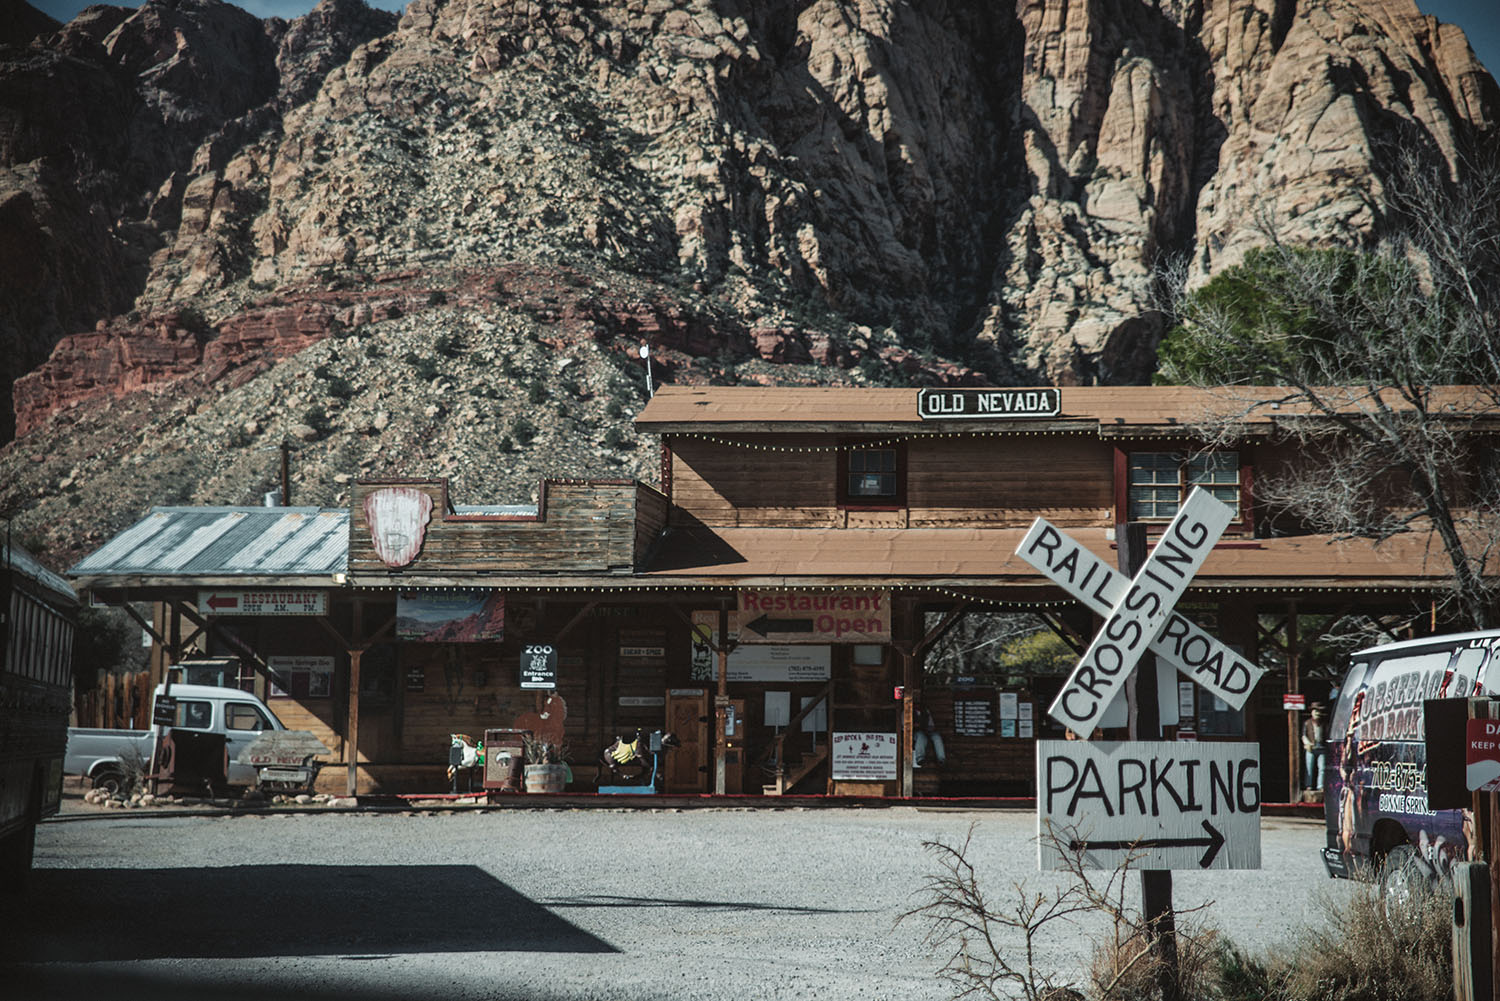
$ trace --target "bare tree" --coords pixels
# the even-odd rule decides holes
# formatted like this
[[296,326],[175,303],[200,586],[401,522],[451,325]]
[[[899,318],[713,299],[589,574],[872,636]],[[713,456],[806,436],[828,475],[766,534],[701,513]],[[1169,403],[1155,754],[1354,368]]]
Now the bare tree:
[[1315,249],[1289,244],[1282,225],[1267,213],[1258,220],[1266,244],[1200,288],[1187,292],[1181,271],[1163,274],[1179,324],[1161,344],[1161,381],[1209,386],[1278,386],[1277,390],[1222,392],[1223,408],[1203,418],[1201,431],[1212,446],[1240,439],[1249,416],[1273,416],[1276,438],[1297,448],[1303,457],[1296,467],[1256,476],[1256,501],[1317,531],[1382,541],[1399,533],[1428,532],[1453,567],[1448,597],[1468,624],[1479,629],[1495,623],[1496,582],[1489,571],[1500,532],[1500,481],[1496,445],[1500,422],[1500,174],[1488,164],[1461,159],[1450,177],[1447,162],[1400,149],[1383,187],[1381,237],[1371,244]]
[[[1172,984],[1162,991],[1163,970],[1148,917],[1126,905],[1126,883],[1141,855],[1133,850],[1112,869],[1096,869],[1089,860],[1086,847],[1077,844],[1077,831],[1055,831],[1049,823],[1038,839],[1061,860],[1062,883],[1049,891],[1037,891],[1016,880],[998,906],[983,892],[978,875],[968,857],[974,834],[973,825],[961,845],[924,841],[937,866],[918,893],[922,902],[897,920],[918,919],[926,924],[924,942],[945,960],[938,974],[954,988],[953,998],[995,1001],[1016,997],[1029,1001],[1083,1001],[1085,985],[1089,996],[1104,1001],[1157,996],[1198,996],[1207,979],[1217,932],[1176,918],[1192,916],[1209,905],[1172,912],[1178,952],[1189,959],[1171,970]],[[1108,932],[1098,943],[1085,984],[1050,967],[1046,957],[1058,943],[1077,941],[1081,923],[1095,931],[1101,919]]]

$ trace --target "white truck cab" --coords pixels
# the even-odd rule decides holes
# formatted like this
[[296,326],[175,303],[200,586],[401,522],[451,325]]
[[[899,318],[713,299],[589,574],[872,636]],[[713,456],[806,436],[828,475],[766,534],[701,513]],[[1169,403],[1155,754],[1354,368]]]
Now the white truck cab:
[[[272,711],[255,695],[232,688],[197,684],[171,684],[170,689],[159,685],[154,696],[159,700],[165,695],[175,702],[173,728],[224,734],[229,762],[227,780],[231,786],[253,786],[257,781],[257,767],[241,763],[242,752],[262,733],[287,729]],[[138,731],[90,728],[70,728],[63,771],[89,777],[100,785],[118,784],[131,766],[132,761],[151,761],[157,735],[156,729]]]

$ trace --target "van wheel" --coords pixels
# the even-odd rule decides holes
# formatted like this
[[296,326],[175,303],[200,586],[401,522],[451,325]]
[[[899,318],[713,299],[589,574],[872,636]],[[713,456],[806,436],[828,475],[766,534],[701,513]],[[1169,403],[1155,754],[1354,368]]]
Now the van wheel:
[[110,768],[105,768],[96,772],[92,777],[93,788],[104,790],[112,796],[122,793],[126,786],[126,778],[122,771]]
[[1406,910],[1420,903],[1434,891],[1436,884],[1431,871],[1410,844],[1393,846],[1382,859],[1379,872],[1379,887],[1381,899],[1388,909]]

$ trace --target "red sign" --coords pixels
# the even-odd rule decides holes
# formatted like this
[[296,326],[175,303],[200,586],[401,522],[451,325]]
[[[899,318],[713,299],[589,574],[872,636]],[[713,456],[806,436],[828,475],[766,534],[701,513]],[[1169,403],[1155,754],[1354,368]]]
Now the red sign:
[[890,642],[891,617],[890,604],[891,593],[887,590],[859,590],[822,592],[765,590],[741,590],[738,601],[740,620],[738,642],[768,644],[882,644]]
[[1469,719],[1467,724],[1466,773],[1466,787],[1472,791],[1495,792],[1500,791],[1500,720],[1480,719]]
[[1302,710],[1306,708],[1306,696],[1302,693],[1284,693],[1283,698],[1283,710]]

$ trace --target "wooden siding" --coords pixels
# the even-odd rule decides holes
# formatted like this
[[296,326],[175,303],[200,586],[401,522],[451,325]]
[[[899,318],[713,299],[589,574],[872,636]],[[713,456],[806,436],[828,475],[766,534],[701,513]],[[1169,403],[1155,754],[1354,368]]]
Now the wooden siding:
[[1108,445],[1088,436],[912,438],[905,449],[907,507],[892,511],[837,508],[837,458],[832,451],[786,452],[776,448],[834,444],[834,435],[766,435],[755,439],[766,448],[750,449],[706,439],[674,437],[671,442],[673,521],[677,524],[700,523],[715,527],[1023,527],[1040,514],[1062,526],[1113,525],[1113,453]]
[[769,448],[755,449],[692,438],[671,439],[673,522],[677,524],[697,522],[712,526],[829,527],[836,526],[836,454],[832,451],[788,452],[769,449],[832,444],[828,436],[791,435],[783,436],[757,436],[756,442]]
[[[536,518],[453,514],[448,507],[445,481],[413,481],[404,483],[434,497],[434,510],[418,557],[401,571],[411,573],[464,574],[478,572],[622,572],[632,570],[639,545],[638,498],[650,489],[630,481],[543,481]],[[364,510],[364,497],[394,483],[359,481],[351,503],[349,565],[351,574],[386,574],[390,569],[376,556]]]
[[908,497],[911,527],[1025,527],[1038,515],[1062,526],[1113,525],[1113,450],[1106,444],[1085,436],[1007,437],[959,437],[910,442],[908,446]]
[[657,490],[642,484],[637,484],[635,500],[635,528],[633,564],[638,568],[644,565],[646,556],[667,524],[669,509],[669,504],[664,494]]

